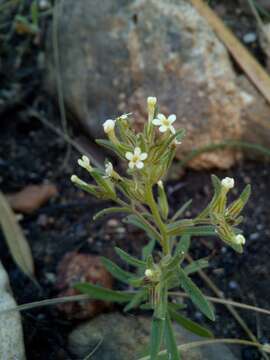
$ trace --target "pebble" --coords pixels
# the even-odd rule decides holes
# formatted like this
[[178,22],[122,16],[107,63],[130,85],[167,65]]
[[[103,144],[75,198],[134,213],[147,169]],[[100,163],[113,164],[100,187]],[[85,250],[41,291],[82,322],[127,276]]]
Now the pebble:
[[257,40],[257,36],[256,33],[252,32],[248,32],[250,33],[246,33],[243,37],[243,39],[244,43],[249,44],[255,42]]

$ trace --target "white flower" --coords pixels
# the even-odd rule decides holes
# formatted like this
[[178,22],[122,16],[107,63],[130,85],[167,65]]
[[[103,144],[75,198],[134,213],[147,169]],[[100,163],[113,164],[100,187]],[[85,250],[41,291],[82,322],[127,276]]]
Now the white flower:
[[90,161],[88,157],[84,155],[83,155],[81,159],[78,159],[78,164],[82,167],[89,171],[93,170],[92,166],[90,165]]
[[147,157],[148,156],[147,153],[142,153],[140,148],[138,147],[137,146],[134,150],[134,153],[128,152],[125,155],[125,156],[129,161],[129,167],[130,169],[134,169],[135,165],[138,169],[142,169],[144,167],[144,163],[143,162]]
[[145,276],[149,278],[151,278],[153,275],[154,274],[152,270],[150,269],[146,269],[145,272]]
[[115,121],[111,119],[106,120],[103,124],[104,132],[107,133],[112,132],[110,131],[114,130],[115,125]]
[[157,98],[155,97],[148,97],[147,100],[148,106],[152,106],[151,107],[155,106],[157,102]]
[[111,162],[109,162],[105,164],[105,172],[107,177],[111,177],[113,173],[114,169],[113,171],[113,166]]
[[163,181],[161,180],[160,179],[157,183],[160,188],[163,188]]
[[174,123],[176,119],[176,115],[172,114],[167,117],[166,116],[162,114],[158,114],[157,117],[158,118],[153,119],[152,123],[156,126],[159,126],[159,131],[163,133],[169,130],[174,134],[175,132],[175,130],[172,124]]
[[246,241],[245,237],[243,235],[239,234],[235,236],[235,243],[239,245],[244,245]]
[[225,177],[221,182],[222,186],[228,190],[233,188],[234,186],[234,179],[229,177]]

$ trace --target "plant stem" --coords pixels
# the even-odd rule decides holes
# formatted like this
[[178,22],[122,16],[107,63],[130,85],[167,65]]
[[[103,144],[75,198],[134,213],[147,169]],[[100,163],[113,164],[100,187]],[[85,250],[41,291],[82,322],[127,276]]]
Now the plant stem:
[[145,188],[146,192],[146,199],[147,203],[151,210],[153,216],[160,231],[162,238],[162,239],[161,243],[164,255],[169,255],[170,253],[169,239],[167,233],[166,225],[163,222],[160,215],[159,210],[154,198],[152,190],[152,187],[150,183],[147,183]]

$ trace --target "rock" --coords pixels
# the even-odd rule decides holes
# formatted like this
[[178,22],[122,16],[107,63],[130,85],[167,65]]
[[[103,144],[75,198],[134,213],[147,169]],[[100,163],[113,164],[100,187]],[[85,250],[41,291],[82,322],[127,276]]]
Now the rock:
[[[237,79],[238,84],[243,90],[245,94],[249,94],[249,98],[247,98],[247,105],[243,111],[242,115],[243,131],[242,139],[248,142],[262,145],[266,147],[270,147],[270,124],[269,120],[270,116],[270,105],[247,78],[242,76]],[[247,155],[254,157],[257,153],[251,152]]]
[[[69,348],[72,354],[78,359],[82,359],[88,355],[93,351],[91,358],[93,360],[136,360],[140,357],[145,355],[149,341],[149,336],[151,324],[150,318],[141,316],[125,316],[119,313],[113,313],[109,314],[104,314],[84,324],[80,325],[72,331],[69,337]],[[216,360],[219,353],[218,360],[237,360],[229,349],[223,345],[209,345],[199,348],[183,351],[182,360]],[[177,343],[182,344],[201,339],[177,326]]]
[[[151,95],[158,96],[161,112],[178,114],[176,127],[184,127],[187,131],[187,135],[177,154],[179,160],[194,148],[228,139],[240,139],[242,134],[241,119],[241,112],[245,104],[242,100],[240,91],[235,82],[235,76],[226,49],[217,38],[205,20],[187,1],[181,0],[105,0],[101,2],[97,0],[66,0],[58,6],[59,46],[61,73],[65,103],[70,112],[92,138],[103,136],[102,124],[104,120],[125,112],[133,112],[136,120],[135,126],[141,126],[146,118],[146,98]],[[227,149],[211,153],[205,153],[190,162],[190,166],[197,168],[208,168],[212,167],[227,168],[233,164],[238,156],[237,150]],[[52,48],[50,43],[47,50],[47,87],[52,94],[56,93],[56,69],[54,65]]]
[[26,360],[25,355],[22,328],[20,314],[17,312],[10,312],[5,314],[1,314],[1,311],[11,308],[15,307],[17,305],[12,295],[9,283],[8,276],[0,261],[0,348],[1,360]]
[[9,202],[11,207],[14,211],[29,214],[33,213],[34,211],[38,209],[44,204],[51,198],[57,195],[58,193],[56,186],[52,184],[44,184],[40,185],[30,185],[26,187],[20,191],[16,193],[7,195],[7,198]]
[[[58,297],[80,294],[81,293],[73,288],[75,283],[84,282],[89,282],[100,285],[107,288],[112,288],[113,284],[113,279],[110,273],[106,270],[101,262],[100,257],[87,254],[81,254],[73,252],[66,254],[60,263],[58,267],[56,286],[59,292]],[[65,303],[58,305],[58,309],[69,319],[84,319],[92,317],[110,308],[110,303],[100,301],[88,300],[86,301]]]

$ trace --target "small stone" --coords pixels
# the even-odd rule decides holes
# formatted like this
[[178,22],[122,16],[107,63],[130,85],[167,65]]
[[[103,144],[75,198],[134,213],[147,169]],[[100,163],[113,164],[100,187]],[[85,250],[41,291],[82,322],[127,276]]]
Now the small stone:
[[[0,358],[4,360],[11,360],[16,359],[21,360],[25,360],[25,354],[21,321],[19,312],[12,312],[14,311],[4,314],[0,314]],[[17,305],[12,295],[9,283],[8,276],[0,261],[0,312],[7,309],[15,307]]]
[[[81,325],[74,329],[69,336],[69,350],[77,359],[83,359],[95,348],[90,360],[136,360],[144,355],[149,343],[149,338],[151,326],[151,319],[143,316],[125,316],[119,313],[102,314],[96,318]],[[217,360],[217,355],[222,354],[218,359],[223,360],[237,360],[229,348],[221,344],[215,344],[182,351],[182,360],[200,360],[204,359],[211,360]],[[203,339],[186,331],[182,328],[175,326],[176,334],[176,340],[178,344],[182,344]]]
[[249,236],[250,240],[257,240],[260,236],[260,234],[258,233],[253,233]]
[[233,281],[229,281],[229,287],[230,289],[234,290],[238,289],[239,286],[237,282],[232,280]]
[[58,193],[56,186],[52,184],[43,184],[39,185],[30,185],[26,187],[20,191],[16,193],[7,195],[7,198],[9,202],[11,207],[14,211],[29,214],[33,213],[34,211],[38,209],[44,204],[51,198],[57,195]]
[[[83,254],[72,252],[66,254],[60,263],[58,267],[56,286],[59,292],[58,295],[59,297],[76,295],[81,293],[73,288],[74,283],[87,282],[99,285],[111,289],[113,285],[113,279],[110,273],[105,268],[101,262],[100,257],[87,254]],[[92,317],[110,308],[110,304],[103,301],[88,300],[84,301],[68,303],[65,303],[58,305],[58,309],[69,319],[84,319]]]
[[243,39],[244,43],[249,44],[255,42],[257,40],[257,36],[256,33],[252,32],[248,32],[250,33],[246,33],[243,37]]

